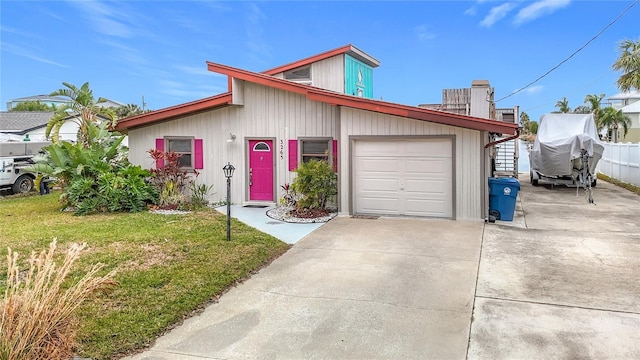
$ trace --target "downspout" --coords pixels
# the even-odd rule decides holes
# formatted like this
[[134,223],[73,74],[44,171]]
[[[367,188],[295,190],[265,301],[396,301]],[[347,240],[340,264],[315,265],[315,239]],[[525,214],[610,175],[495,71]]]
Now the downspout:
[[484,147],[485,149],[498,144],[504,142],[516,139],[520,136],[520,128],[517,128],[516,130],[516,134],[513,136],[495,141],[489,143]]

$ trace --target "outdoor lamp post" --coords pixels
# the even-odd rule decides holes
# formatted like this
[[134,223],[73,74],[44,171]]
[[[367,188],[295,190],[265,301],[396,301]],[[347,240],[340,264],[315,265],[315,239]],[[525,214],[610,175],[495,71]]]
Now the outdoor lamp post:
[[223,167],[224,174],[227,180],[227,201],[226,199],[227,205],[227,240],[230,241],[231,237],[230,230],[231,220],[231,209],[230,211],[231,196],[230,192],[231,188],[231,179],[233,175],[234,170],[235,170],[234,166],[229,163]]

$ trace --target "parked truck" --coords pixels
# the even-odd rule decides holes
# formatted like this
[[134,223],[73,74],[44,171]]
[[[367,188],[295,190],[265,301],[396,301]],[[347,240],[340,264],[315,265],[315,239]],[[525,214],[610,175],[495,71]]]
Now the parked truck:
[[36,173],[25,171],[25,168],[33,164],[32,158],[37,154],[43,151],[42,149],[50,144],[50,142],[11,141],[10,141],[0,141],[0,189],[4,190],[8,190],[13,193],[26,193],[32,190],[34,186],[34,181],[37,175]]
[[604,151],[604,147],[599,138],[593,114],[575,114],[553,113],[546,114],[541,117],[537,135],[530,152],[530,176],[531,182],[534,186],[544,182],[556,185],[583,187],[587,190],[588,202],[593,203],[591,188],[596,186],[595,168]]

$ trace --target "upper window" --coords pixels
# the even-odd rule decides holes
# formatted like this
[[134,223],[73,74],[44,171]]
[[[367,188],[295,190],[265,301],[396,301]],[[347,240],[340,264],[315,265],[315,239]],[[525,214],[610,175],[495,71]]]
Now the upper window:
[[299,68],[294,69],[284,72],[284,79],[288,80],[305,82],[303,81],[311,81],[311,65],[307,65]]
[[180,167],[187,168],[194,168],[194,164],[193,139],[189,138],[166,138],[167,147],[167,151],[175,152],[181,155],[178,160]]
[[322,160],[329,162],[330,156],[330,140],[317,140],[301,140],[302,162],[305,163],[311,160],[311,159]]

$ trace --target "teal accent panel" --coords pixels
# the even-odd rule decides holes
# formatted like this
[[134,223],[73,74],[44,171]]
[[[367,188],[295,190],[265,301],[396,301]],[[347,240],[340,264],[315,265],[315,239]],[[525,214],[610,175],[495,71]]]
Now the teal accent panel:
[[373,97],[373,68],[350,56],[345,54],[345,94],[372,99]]

